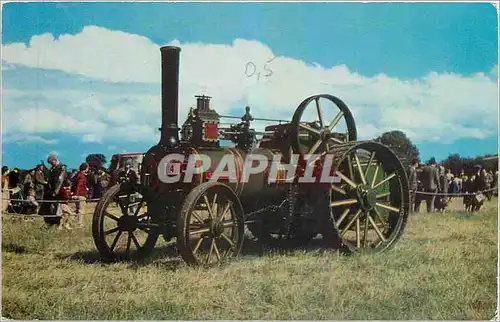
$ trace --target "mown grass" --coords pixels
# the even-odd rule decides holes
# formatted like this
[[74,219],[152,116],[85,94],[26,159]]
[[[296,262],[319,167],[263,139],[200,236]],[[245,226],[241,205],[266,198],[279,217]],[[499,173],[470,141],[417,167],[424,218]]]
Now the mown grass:
[[3,263],[2,317],[18,319],[286,319],[489,319],[494,317],[496,304],[497,248],[497,200],[493,199],[480,213],[472,215],[456,212],[440,214],[420,214],[411,218],[404,238],[390,251],[382,254],[345,256],[319,251],[298,251],[292,254],[272,254],[257,256],[248,251],[244,257],[218,268],[205,269],[188,267],[175,257],[171,257],[171,248],[155,254],[146,264],[124,263],[104,265],[98,261],[88,225],[85,230],[63,231],[44,229],[41,221],[15,222],[7,218],[3,219],[2,257]]

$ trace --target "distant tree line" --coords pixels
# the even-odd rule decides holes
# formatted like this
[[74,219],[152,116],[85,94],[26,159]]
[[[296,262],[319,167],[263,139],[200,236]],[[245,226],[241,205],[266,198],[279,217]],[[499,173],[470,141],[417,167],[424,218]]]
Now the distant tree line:
[[[450,154],[446,159],[441,161],[440,164],[449,169],[455,174],[459,174],[462,170],[467,174],[475,173],[477,171],[476,166],[480,166],[485,168],[494,172],[498,170],[498,155],[493,155],[489,154],[472,158],[468,157],[462,157],[458,154]],[[414,159],[419,160],[419,163],[427,163],[431,160],[421,160],[419,150],[406,135],[404,132],[397,130],[394,131],[386,132],[380,136],[375,138],[374,140],[390,147],[400,158],[404,158],[404,164],[405,166]],[[430,158],[435,160],[434,157]]]

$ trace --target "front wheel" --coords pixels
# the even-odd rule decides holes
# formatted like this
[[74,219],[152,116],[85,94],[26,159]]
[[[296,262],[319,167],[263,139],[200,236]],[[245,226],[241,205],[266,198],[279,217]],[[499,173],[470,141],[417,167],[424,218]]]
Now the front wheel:
[[130,260],[138,260],[143,258],[150,254],[154,248],[159,235],[159,225],[153,221],[147,210],[147,204],[142,195],[133,192],[123,188],[121,184],[116,184],[109,189],[103,196],[97,205],[93,216],[92,231],[94,242],[102,258],[107,261]]
[[228,258],[238,256],[242,249],[244,238],[244,222],[243,211],[240,201],[232,189],[222,183],[214,182],[207,182],[199,185],[190,192],[183,204],[177,221],[177,247],[182,257],[188,264],[199,265],[213,265],[221,262]]

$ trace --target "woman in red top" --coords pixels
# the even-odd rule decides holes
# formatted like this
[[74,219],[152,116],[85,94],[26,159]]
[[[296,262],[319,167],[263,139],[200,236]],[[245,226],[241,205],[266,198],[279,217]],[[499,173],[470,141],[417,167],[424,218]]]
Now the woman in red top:
[[85,209],[86,199],[88,194],[87,177],[86,177],[89,170],[89,165],[86,163],[82,163],[79,168],[80,171],[76,174],[74,181],[74,198],[78,200],[76,204],[76,218],[78,226],[82,227],[81,219],[80,215],[84,213]]

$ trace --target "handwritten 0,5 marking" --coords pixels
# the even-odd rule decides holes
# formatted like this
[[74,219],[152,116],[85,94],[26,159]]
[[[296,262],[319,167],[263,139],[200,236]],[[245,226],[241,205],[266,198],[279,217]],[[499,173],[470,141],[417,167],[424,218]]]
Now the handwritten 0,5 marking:
[[260,71],[255,63],[251,61],[246,64],[245,67],[245,74],[248,78],[252,77],[256,75],[257,76],[257,80],[259,80],[261,76],[266,77],[270,77],[273,73],[273,72],[269,67],[268,65],[276,58],[274,56],[273,58],[267,61],[263,66],[263,72]]

